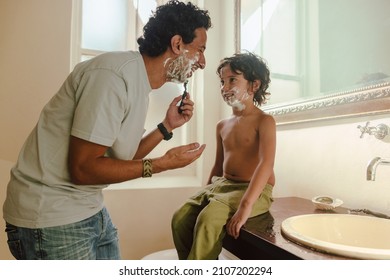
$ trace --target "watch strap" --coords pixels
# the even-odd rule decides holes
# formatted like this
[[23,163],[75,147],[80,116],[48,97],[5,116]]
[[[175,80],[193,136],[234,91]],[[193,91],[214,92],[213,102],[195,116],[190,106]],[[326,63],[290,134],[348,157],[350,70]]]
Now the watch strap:
[[163,135],[164,138],[162,139],[166,140],[166,141],[171,139],[173,135],[173,133],[171,132],[169,133],[163,124],[164,123],[159,123],[157,126],[160,131]]

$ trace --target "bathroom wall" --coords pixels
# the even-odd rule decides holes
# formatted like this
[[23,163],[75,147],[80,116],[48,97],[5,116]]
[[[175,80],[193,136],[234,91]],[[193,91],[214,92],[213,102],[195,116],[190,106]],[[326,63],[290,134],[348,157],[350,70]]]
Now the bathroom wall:
[[[22,1],[5,0],[0,2],[0,106],[0,174],[1,178],[0,205],[3,201],[10,168],[16,160],[20,148],[36,121],[42,108],[55,92],[70,71],[70,43],[71,1],[67,0],[50,1],[46,0]],[[356,127],[370,120],[372,126],[383,122],[390,126],[390,115],[380,115],[329,121],[324,121],[278,127],[278,138],[275,171],[278,178],[274,193],[275,197],[294,196],[309,198],[319,194],[328,194],[342,199],[347,207],[356,208],[366,208],[390,214],[390,166],[379,166],[377,172],[377,180],[373,182],[365,181],[366,163],[375,156],[390,157],[389,136],[384,142],[367,135],[360,139],[360,132]],[[170,231],[170,219],[174,210],[190,195],[200,187],[196,186],[192,188],[174,188],[138,190],[112,190],[108,189],[104,192],[107,206],[119,230],[122,254],[124,259],[137,259],[152,252],[173,247]],[[232,55],[234,50],[233,39],[233,0],[204,0],[205,7],[210,10],[214,26],[209,32],[209,36],[206,53],[207,65],[203,72],[204,80],[205,104],[201,104],[207,115],[205,122],[212,123],[229,114],[229,110],[220,100],[215,69],[221,56]],[[204,173],[208,173],[214,158],[214,126],[205,125],[205,142],[208,147],[200,160],[204,160]],[[4,231],[0,229],[0,259],[12,258],[6,248]],[[274,91],[274,95],[283,94]]]
[[274,196],[297,196],[310,199],[317,195],[330,195],[344,201],[344,206],[351,208],[364,208],[390,214],[390,166],[378,166],[375,181],[366,181],[366,170],[368,162],[373,158],[377,156],[390,158],[390,135],[381,140],[366,134],[360,139],[361,131],[356,127],[360,125],[365,126],[366,122],[370,120],[370,126],[375,126],[381,123],[390,125],[390,115],[375,115],[356,118],[350,118],[339,120],[317,122],[278,127],[276,164],[275,168],[277,179]]
[[70,37],[71,1],[62,0],[58,1],[39,0],[35,1],[18,1],[6,0],[0,2],[0,86],[0,129],[1,133],[0,158],[15,162],[17,154],[27,135],[35,123],[43,106],[59,87],[69,71],[70,63]]

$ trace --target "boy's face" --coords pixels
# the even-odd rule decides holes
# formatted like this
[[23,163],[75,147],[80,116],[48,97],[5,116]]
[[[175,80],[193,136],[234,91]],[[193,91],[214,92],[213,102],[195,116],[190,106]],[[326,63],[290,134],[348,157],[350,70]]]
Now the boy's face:
[[192,42],[188,44],[183,44],[183,49],[178,57],[171,61],[169,65],[169,70],[167,75],[169,80],[181,83],[185,82],[198,68],[204,69],[206,63],[204,53],[206,46],[207,36],[206,29],[202,28],[195,29],[195,36],[196,36]]
[[245,105],[248,100],[250,96],[248,92],[249,87],[249,83],[244,77],[242,73],[236,73],[231,70],[230,65],[227,65],[222,68],[220,72],[221,90],[221,94],[225,102],[230,106],[241,111],[245,109],[246,105]]

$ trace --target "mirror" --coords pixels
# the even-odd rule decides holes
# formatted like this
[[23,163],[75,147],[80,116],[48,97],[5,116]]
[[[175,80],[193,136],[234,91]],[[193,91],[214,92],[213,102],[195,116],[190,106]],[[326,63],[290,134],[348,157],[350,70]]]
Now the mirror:
[[390,57],[389,53],[390,45],[390,0],[341,0],[335,1],[319,0],[236,0],[236,51],[245,50],[254,52],[266,60],[271,71],[270,100],[262,109],[273,115],[279,125],[292,123],[370,114],[378,114],[390,112]]

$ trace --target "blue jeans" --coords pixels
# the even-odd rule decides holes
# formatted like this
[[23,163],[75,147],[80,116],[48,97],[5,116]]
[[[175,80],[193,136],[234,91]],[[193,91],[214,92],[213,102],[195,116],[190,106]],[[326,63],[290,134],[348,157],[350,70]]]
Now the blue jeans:
[[6,231],[8,238],[8,245],[12,254],[16,259],[27,260],[90,260],[100,259],[107,260],[120,259],[120,255],[117,230],[113,224],[106,207],[93,216],[82,221],[66,225],[35,229],[19,227],[6,223]]

